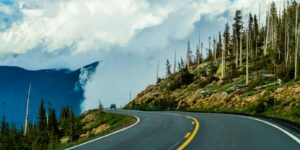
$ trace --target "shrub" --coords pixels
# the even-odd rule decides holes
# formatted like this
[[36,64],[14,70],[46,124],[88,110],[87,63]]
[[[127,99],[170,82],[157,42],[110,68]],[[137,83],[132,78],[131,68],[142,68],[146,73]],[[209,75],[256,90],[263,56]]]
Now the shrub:
[[173,76],[168,79],[169,81],[167,85],[166,86],[167,90],[172,91],[177,89],[183,86],[183,85],[187,85],[193,82],[193,80],[194,76],[189,72],[187,68],[185,68],[183,69]]
[[275,102],[275,99],[272,97],[266,96],[268,97],[265,97],[259,100],[259,101],[256,105],[254,110],[256,114],[260,114],[264,112],[269,108],[273,106],[274,106]]
[[266,106],[265,106],[263,101],[261,101],[257,104],[256,105],[254,108],[254,112],[257,114],[260,114],[264,112],[266,108]]

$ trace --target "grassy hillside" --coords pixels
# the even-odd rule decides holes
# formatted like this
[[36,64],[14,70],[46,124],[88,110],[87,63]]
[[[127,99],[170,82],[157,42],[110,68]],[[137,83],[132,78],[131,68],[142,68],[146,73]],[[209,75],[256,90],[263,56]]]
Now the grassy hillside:
[[125,107],[128,109],[153,110],[184,110],[191,111],[214,112],[221,112],[240,113],[276,117],[286,119],[300,123],[300,82],[293,80],[279,82],[271,76],[263,75],[263,70],[261,70],[261,78],[259,84],[246,86],[245,83],[245,75],[242,74],[232,80],[221,80],[218,74],[218,66],[222,66],[219,62],[214,64],[214,74],[212,78],[207,75],[209,71],[209,63],[204,63],[192,66],[189,70],[185,68],[178,72],[166,78],[161,80],[155,85],[148,86],[145,90],[138,94],[136,98]]
[[73,146],[92,139],[99,137],[125,127],[130,125],[136,122],[136,118],[129,116],[117,114],[114,114],[102,111],[101,112],[97,109],[93,110],[91,110],[87,111],[79,116],[77,120],[80,124],[80,134],[79,138],[75,141],[70,141],[70,137],[68,136],[62,137],[60,140],[60,146],[56,149],[62,149]]

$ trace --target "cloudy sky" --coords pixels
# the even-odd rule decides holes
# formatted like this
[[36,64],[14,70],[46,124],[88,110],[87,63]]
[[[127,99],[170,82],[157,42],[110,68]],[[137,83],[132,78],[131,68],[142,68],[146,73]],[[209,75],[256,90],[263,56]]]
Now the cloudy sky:
[[[192,50],[195,50],[200,36],[201,41],[207,46],[208,37],[218,36],[218,31],[223,29],[225,22],[232,23],[232,15],[236,9],[243,9],[245,17],[250,12],[257,14],[261,3],[261,21],[264,17],[267,5],[272,0],[108,0],[18,0],[1,0],[0,5],[0,65],[18,66],[28,69],[34,70],[52,68],[68,68],[73,70],[95,61],[102,60],[92,80],[86,85],[85,100],[81,107],[84,110],[96,107],[100,98],[106,106],[112,103],[123,105],[129,101],[129,95],[130,91],[133,97],[147,86],[155,82],[157,61],[160,60],[159,74],[162,78],[165,73],[165,59],[174,59],[174,52],[177,52],[178,59],[185,56],[187,41],[191,41]],[[278,8],[282,8],[284,0],[275,0],[278,4]]]

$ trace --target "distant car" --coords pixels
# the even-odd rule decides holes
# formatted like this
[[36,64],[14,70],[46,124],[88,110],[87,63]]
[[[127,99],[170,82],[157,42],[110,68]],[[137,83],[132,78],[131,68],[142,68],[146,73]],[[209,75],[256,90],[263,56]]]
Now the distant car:
[[116,109],[116,104],[111,104],[110,109]]

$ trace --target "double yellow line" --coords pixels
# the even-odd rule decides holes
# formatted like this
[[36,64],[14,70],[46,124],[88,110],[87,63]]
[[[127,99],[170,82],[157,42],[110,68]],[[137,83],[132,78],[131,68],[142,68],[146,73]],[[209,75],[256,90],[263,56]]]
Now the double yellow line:
[[188,132],[185,136],[185,138],[187,138],[185,142],[181,145],[179,146],[177,150],[184,150],[185,147],[193,140],[199,129],[199,123],[197,119],[193,117],[184,115],[177,114],[175,115],[184,116],[188,118],[193,120],[193,124],[195,124],[195,127],[192,133]]

